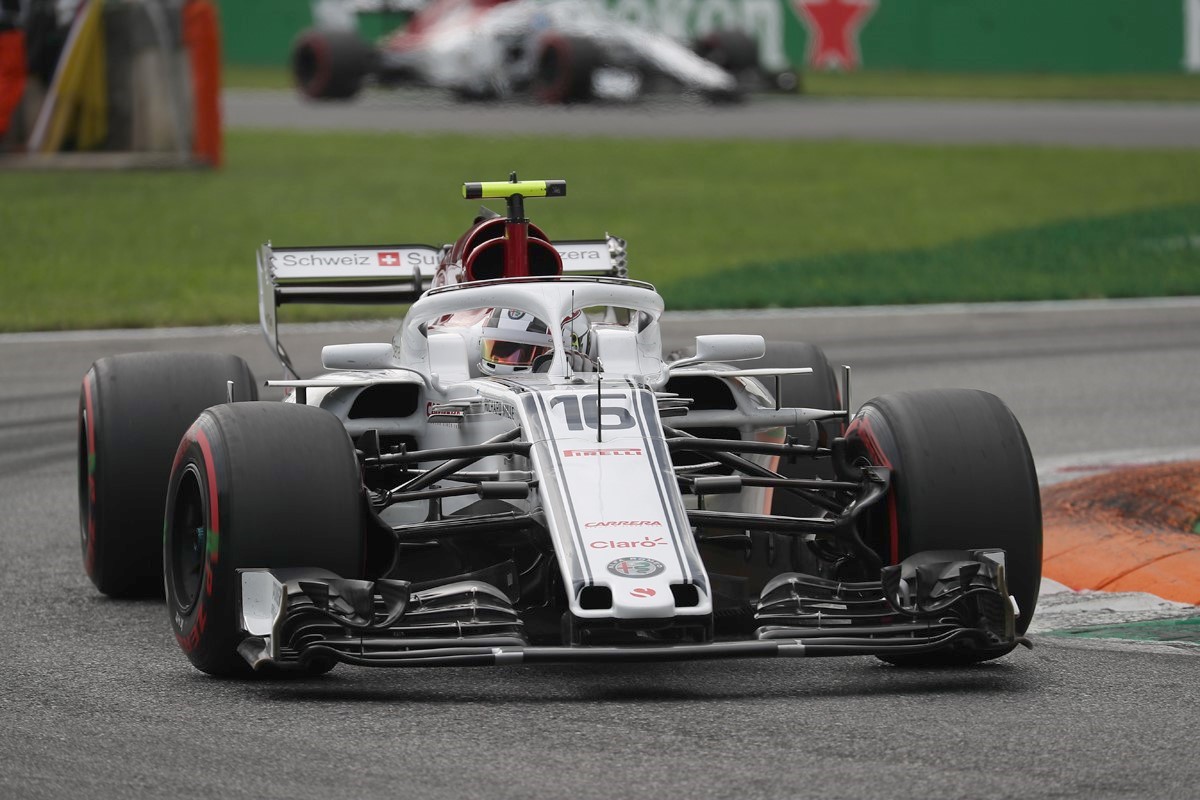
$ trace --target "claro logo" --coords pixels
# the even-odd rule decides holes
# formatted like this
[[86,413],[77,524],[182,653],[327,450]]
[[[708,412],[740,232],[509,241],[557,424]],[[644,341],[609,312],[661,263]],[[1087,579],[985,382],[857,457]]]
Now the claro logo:
[[662,537],[653,537],[646,536],[642,540],[630,541],[618,541],[614,540],[600,541],[594,541],[589,544],[589,549],[648,549],[663,546],[667,546],[668,542]]
[[639,448],[629,448],[627,449],[578,449],[564,450],[562,454],[566,457],[581,457],[620,456],[642,456],[643,450]]

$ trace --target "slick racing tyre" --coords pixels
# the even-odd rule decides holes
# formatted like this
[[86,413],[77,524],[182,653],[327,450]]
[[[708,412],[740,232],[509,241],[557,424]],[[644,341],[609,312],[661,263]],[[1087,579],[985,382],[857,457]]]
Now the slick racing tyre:
[[115,597],[151,596],[162,592],[162,515],[173,457],[181,437],[204,408],[227,400],[227,381],[234,381],[234,400],[257,400],[257,383],[245,361],[232,355],[176,353],[137,353],[104,358],[96,361],[85,375],[81,389],[78,416],[78,488],[81,548],[86,572],[101,593]]
[[599,47],[588,39],[557,34],[549,34],[542,39],[531,87],[535,99],[545,104],[564,104],[589,101],[593,98],[592,80],[594,70],[604,62]]
[[694,53],[736,76],[748,70],[757,69],[759,64],[758,47],[754,38],[741,31],[729,30],[717,30],[697,39],[693,46]]
[[373,46],[352,31],[309,29],[300,34],[293,45],[291,65],[296,86],[303,95],[314,100],[343,100],[352,98],[361,90],[365,77],[374,71],[376,56]]
[[698,55],[720,67],[736,79],[737,86],[733,90],[704,92],[705,99],[714,104],[725,104],[741,102],[745,99],[746,91],[754,85],[759,67],[758,46],[753,38],[742,31],[728,30],[718,30],[705,35],[694,42],[693,49]]
[[[788,367],[810,367],[814,371],[809,374],[780,376],[779,383],[782,406],[824,409],[841,409],[840,392],[835,374],[824,352],[819,346],[800,342],[768,342],[765,357],[752,363],[755,368]],[[802,444],[818,444],[827,448],[834,439],[842,434],[843,424],[840,419],[817,423],[815,427],[788,427],[787,434]],[[818,477],[832,480],[835,476],[830,460],[797,459],[794,463],[782,458],[776,471],[788,478],[809,478]],[[809,516],[819,513],[816,507],[790,492],[774,491],[771,509],[772,515]],[[774,378],[766,377],[761,380],[772,395],[776,391]],[[815,441],[811,438],[815,432],[817,436]]]
[[[322,409],[275,402],[258,402],[216,406],[205,411],[182,438],[170,476],[162,553],[170,623],[180,645],[195,668],[216,676],[250,675],[252,669],[236,650],[241,641],[238,568],[307,567],[327,570],[343,578],[358,578],[362,571],[363,554],[361,480],[353,446],[340,420]],[[330,662],[310,662],[310,673],[330,669]]]
[[[946,389],[895,393],[878,397],[865,404],[847,430],[849,457],[891,468],[891,484],[888,494],[865,513],[863,536],[886,564],[892,564],[921,551],[1004,548],[1008,589],[1018,604],[1017,633],[1025,633],[1035,608],[1041,576],[1042,532],[1039,490],[1032,457],[1020,424],[1004,403],[994,395],[976,390]],[[981,656],[971,650],[954,650],[925,655],[884,658],[900,665],[950,665],[970,663],[995,656]]]

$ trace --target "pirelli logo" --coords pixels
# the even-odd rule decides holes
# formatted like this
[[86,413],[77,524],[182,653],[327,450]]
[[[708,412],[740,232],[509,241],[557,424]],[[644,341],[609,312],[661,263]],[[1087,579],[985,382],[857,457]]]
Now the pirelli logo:
[[609,448],[607,449],[573,449],[563,450],[564,457],[593,457],[616,456],[643,456],[643,450],[639,448],[629,448],[621,449]]

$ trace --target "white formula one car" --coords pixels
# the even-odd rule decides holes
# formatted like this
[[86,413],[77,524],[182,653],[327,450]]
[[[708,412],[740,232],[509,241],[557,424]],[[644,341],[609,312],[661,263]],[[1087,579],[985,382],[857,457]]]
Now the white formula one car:
[[[101,592],[119,597],[165,589],[168,616],[178,642],[196,668],[217,675],[327,670],[338,662],[377,667],[871,654],[897,664],[961,664],[1001,657],[1023,642],[1040,580],[1041,522],[1036,476],[1021,426],[999,398],[974,390],[917,391],[877,397],[851,415],[848,367],[840,385],[820,348],[802,344],[771,345],[754,335],[699,335],[693,355],[671,361],[661,351],[662,300],[651,285],[626,278],[625,243],[614,238],[554,243],[524,216],[525,198],[565,196],[564,181],[516,181],[464,185],[467,198],[504,198],[506,216],[485,210],[455,244],[261,249],[258,262],[263,331],[287,373],[284,402],[257,402],[256,380],[243,360],[227,355],[152,353],[98,360],[84,378],[80,404],[79,469],[82,551],[87,572]],[[412,302],[392,343],[326,346],[321,376],[300,378],[278,338],[275,317],[281,302]]]
[[757,86],[792,91],[798,88],[798,77],[793,71],[773,72],[761,68],[756,41],[740,31],[714,31],[698,39],[690,48],[672,38],[622,20],[592,0],[436,0],[418,11],[408,24],[373,46],[351,28],[317,27],[299,35],[292,53],[292,73],[300,92],[311,99],[345,99],[356,95],[368,77],[386,85],[426,86],[447,90],[461,99],[505,99],[524,96],[543,103],[568,103],[595,100],[630,101],[655,90],[672,89],[719,101],[737,99],[745,89]]

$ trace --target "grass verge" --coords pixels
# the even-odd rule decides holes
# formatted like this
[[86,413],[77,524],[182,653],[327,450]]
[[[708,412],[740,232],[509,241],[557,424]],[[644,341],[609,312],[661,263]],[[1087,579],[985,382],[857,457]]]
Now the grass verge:
[[1200,205],[1191,204],[1101,217],[1070,220],[930,247],[882,253],[853,252],[746,265],[708,275],[703,282],[675,281],[658,288],[680,308],[797,306],[1029,300],[1184,295],[1198,292],[1200,283]]
[[[989,261],[981,250],[943,251],[974,240],[1078,220],[1200,204],[1200,151],[1127,151],[1016,147],[944,147],[836,142],[644,141],[336,133],[235,132],[228,137],[228,164],[221,172],[61,173],[0,173],[0,217],[0,330],[249,322],[257,316],[253,252],[265,239],[288,245],[453,241],[475,211],[459,197],[460,181],[502,178],[511,168],[530,178],[566,177],[571,187],[568,199],[530,201],[530,214],[556,238],[588,238],[610,231],[629,239],[632,274],[664,286],[669,304],[730,306],[739,295],[703,289],[747,264],[760,271],[794,263],[839,265],[820,280],[841,285],[826,302],[907,302],[1008,297],[1003,287],[980,279],[1002,260],[1055,268],[1059,297],[1200,292],[1200,275],[1187,248],[1126,260],[1127,269],[1094,270],[1088,254],[1058,262],[1041,254],[1049,239],[1037,236]],[[944,269],[933,282],[906,280],[902,295],[892,289],[892,261],[915,265],[931,252],[982,261]],[[361,316],[363,309],[289,308],[289,319]],[[1084,226],[1072,235],[1083,241],[1105,234],[1104,226]],[[1185,214],[1178,218],[1182,237],[1198,233]],[[822,302],[806,291],[793,296],[801,303]]]
[[952,73],[864,70],[850,73],[818,72],[805,74],[805,92],[812,96],[839,97],[898,97],[964,99],[1047,99],[1194,102],[1200,101],[1200,76],[1183,74],[1104,74]]
[[286,66],[255,66],[226,64],[222,66],[222,84],[224,88],[241,89],[292,89],[295,85]]

